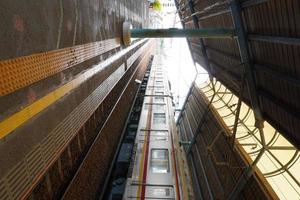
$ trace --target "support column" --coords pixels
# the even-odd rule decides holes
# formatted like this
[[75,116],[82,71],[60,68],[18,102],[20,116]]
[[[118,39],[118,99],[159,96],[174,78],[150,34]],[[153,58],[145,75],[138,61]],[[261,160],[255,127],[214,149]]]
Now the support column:
[[240,193],[243,189],[247,183],[249,179],[253,174],[255,170],[256,165],[265,151],[265,142],[263,128],[263,122],[264,122],[260,108],[259,103],[255,80],[254,69],[252,62],[251,62],[249,49],[247,36],[244,29],[241,12],[242,12],[241,7],[238,1],[231,1],[230,6],[231,12],[236,32],[241,58],[245,68],[246,83],[247,83],[249,95],[250,96],[251,106],[253,110],[255,118],[255,126],[258,128],[262,142],[262,149],[251,165],[248,166],[248,167],[240,177],[234,188],[230,194],[229,193],[228,199],[232,200],[237,199]]
[[241,8],[240,4],[236,1],[231,1],[230,6],[232,17],[236,32],[241,58],[245,68],[246,78],[246,82],[248,86],[248,89],[250,97],[251,105],[254,112],[255,118],[256,119],[255,126],[258,128],[263,128],[263,119],[259,105],[258,95],[257,93],[255,80],[254,73],[254,68],[250,58],[249,48],[248,44],[248,40],[244,28],[242,20],[241,9]]
[[[209,103],[206,108],[205,112],[203,114],[201,119],[199,123],[196,131],[195,134],[190,142],[190,144],[187,150],[187,155],[190,154],[191,150],[193,146],[196,142],[197,136],[201,133],[201,129],[203,125],[205,122],[207,116],[210,112],[211,109],[210,108],[216,94],[215,89],[215,84],[213,83],[212,82],[214,93]],[[191,93],[192,95],[194,94],[192,93]]]

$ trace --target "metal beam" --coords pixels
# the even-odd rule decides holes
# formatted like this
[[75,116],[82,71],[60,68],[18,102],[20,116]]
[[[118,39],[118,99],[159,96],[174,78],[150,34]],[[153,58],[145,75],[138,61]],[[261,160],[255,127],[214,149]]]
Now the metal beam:
[[270,150],[296,150],[296,147],[294,146],[268,146],[267,148]]
[[254,34],[250,34],[249,36],[248,34],[248,39],[254,41],[258,41],[272,43],[283,44],[287,45],[300,46],[300,38],[284,37],[270,36],[258,35]]
[[[192,150],[191,153],[189,155],[194,163],[195,160],[200,166],[201,173],[205,183],[209,197],[209,199],[214,199],[213,196],[212,190],[211,189],[211,185],[210,185],[208,180],[207,173],[206,174],[202,158],[200,151],[199,153],[198,145],[195,145],[194,151],[195,149],[195,156],[197,157],[194,157],[194,153]],[[191,126],[188,119],[187,113],[185,113],[187,121],[188,124],[187,124],[189,128],[192,135],[195,135],[193,131],[192,130]],[[184,120],[182,124],[185,131],[186,132],[187,132],[186,130]],[[187,104],[186,107],[190,105],[191,104]],[[203,141],[201,141],[202,143],[203,145]],[[194,116],[193,119],[195,120]],[[210,162],[209,165],[211,166]],[[197,179],[199,178],[197,177],[196,177]],[[195,102],[196,104],[196,101]]]
[[245,77],[245,73],[242,74],[242,78],[239,94],[238,101],[236,110],[235,114],[235,118],[234,123],[232,134],[232,151],[229,158],[229,167],[231,162],[231,157],[232,153],[234,150],[234,146],[236,138],[236,136],[238,125],[240,118],[239,119],[240,115],[240,112],[242,104],[242,98],[244,91],[244,85]]
[[241,7],[244,8],[245,8],[258,5],[264,3],[268,2],[270,0],[249,0],[247,1],[246,1],[242,3],[241,2]]
[[[268,66],[260,64],[253,64],[253,68],[258,72],[264,71],[265,72],[277,78],[288,82],[295,85],[296,86],[300,87],[300,80],[296,78],[278,71],[274,70],[277,67],[275,66],[268,65]],[[240,61],[240,57],[237,56],[223,51],[215,48],[214,47],[206,46],[207,51],[211,51],[225,57],[227,57],[231,59],[236,61]],[[192,45],[199,46],[200,48],[200,44],[193,42],[193,43],[191,42]]]
[[[197,128],[194,136],[193,137],[190,142],[191,143],[187,150],[187,154],[190,154],[191,150],[193,146],[196,142],[196,140],[198,136],[201,132],[202,126],[203,126],[205,122],[207,117],[211,110],[211,105],[212,105],[216,92],[215,94],[215,89],[214,92],[214,93],[211,99],[210,98],[210,102],[207,105],[207,106],[201,118]],[[213,89],[214,89],[214,85],[216,84],[212,83],[213,85]],[[196,97],[195,99],[197,101],[198,101]],[[193,95],[193,93],[190,94]]]
[[130,31],[132,39],[133,38],[161,38],[182,37],[189,37],[208,38],[232,38],[236,35],[234,29],[226,28],[213,28],[193,29],[181,29],[171,28],[169,29],[131,29]]
[[[290,75],[285,74],[281,72],[279,72],[275,70],[276,66],[272,66],[270,65],[268,66],[260,64],[253,64],[253,67],[255,71],[259,72],[263,71],[277,78],[295,85],[296,86],[300,87],[300,80],[295,77],[293,77]],[[206,46],[206,48],[207,50],[229,58],[236,61],[240,61],[240,57],[237,56],[223,51],[215,48],[214,47]],[[201,46],[197,43],[192,43],[192,45],[199,46]]]
[[[280,72],[273,69],[276,69],[276,66],[268,66],[259,64],[255,64],[254,67],[256,71],[260,72],[262,71],[266,73],[270,74],[270,75],[287,82],[293,84],[295,86],[296,86],[300,87],[300,80],[295,77],[292,77],[292,75],[288,75],[282,72]],[[283,66],[282,68],[284,68]]]
[[238,197],[240,193],[243,189],[247,183],[247,182],[251,176],[252,176],[255,171],[255,168],[257,163],[260,159],[266,150],[262,149],[259,154],[254,161],[243,173],[240,177],[238,181],[232,191],[229,195],[227,199],[230,200],[234,200],[238,199]]
[[298,108],[283,100],[279,98],[267,90],[262,87],[258,87],[258,94],[265,99],[266,99],[271,102],[271,103],[276,105],[278,107],[282,109],[287,113],[293,116],[293,118],[299,119],[300,121],[300,113]]
[[206,48],[208,51],[212,51],[212,52],[216,53],[225,57],[227,57],[238,62],[239,64],[240,62],[240,56],[235,55],[231,53],[228,53],[223,50],[220,50],[214,47],[210,46],[206,46]]
[[191,94],[192,93],[195,86],[195,78],[191,85],[185,99],[181,110],[178,116],[176,123],[176,125],[179,125],[179,119],[181,118],[186,106],[188,102],[188,100]]
[[[190,160],[191,164],[191,167],[190,167],[193,174],[193,177],[195,177],[194,180],[196,182],[195,186],[200,200],[203,200],[202,190],[201,190],[199,181],[197,172],[198,172],[195,168],[194,160],[193,155],[192,155],[190,159],[191,161]],[[204,175],[205,177],[205,174]]]
[[245,70],[246,76],[246,82],[248,86],[248,88],[251,104],[254,114],[256,121],[255,123],[256,127],[261,128],[263,127],[263,119],[260,108],[259,103],[258,97],[256,89],[256,85],[254,75],[254,68],[250,59],[250,55],[249,50],[247,37],[244,28],[242,20],[241,12],[241,8],[240,4],[236,1],[234,1],[230,3],[230,10],[231,8],[232,17],[236,31],[237,37],[242,63],[244,63]]
[[[186,17],[180,21],[184,22],[182,23],[187,23],[191,20],[189,19],[195,15],[202,15],[197,19],[202,20],[207,19],[213,17],[224,14],[232,12],[229,10],[231,9],[224,8],[226,9],[221,9],[214,12],[210,12],[210,13],[207,11],[213,10],[211,9],[215,7],[213,6],[209,6],[200,11],[198,11],[194,13],[190,16]],[[264,3],[268,2],[270,0],[249,0],[241,3],[241,8],[245,9],[246,8],[258,5]],[[219,6],[222,4],[215,4],[215,6]],[[225,1],[223,5],[225,5],[225,3],[229,3]],[[207,14],[205,16],[205,13],[209,13]]]
[[237,199],[240,193],[245,186],[248,180],[252,175],[254,171],[254,168],[258,162],[265,151],[265,140],[263,130],[263,119],[259,104],[258,97],[254,75],[254,68],[251,61],[250,56],[247,36],[243,24],[241,10],[241,6],[237,0],[230,2],[230,7],[233,21],[236,31],[239,48],[240,53],[242,62],[244,63],[247,86],[248,86],[248,92],[250,97],[251,105],[254,113],[255,121],[255,126],[258,128],[261,139],[262,145],[262,149],[254,161],[240,177],[233,190],[229,195],[228,199]]

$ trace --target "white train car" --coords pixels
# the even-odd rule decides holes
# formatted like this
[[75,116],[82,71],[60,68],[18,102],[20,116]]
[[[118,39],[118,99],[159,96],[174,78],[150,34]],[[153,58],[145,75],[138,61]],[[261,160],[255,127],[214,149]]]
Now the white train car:
[[179,173],[178,161],[176,155],[174,140],[174,118],[172,104],[172,99],[170,94],[169,85],[167,78],[164,74],[165,70],[159,63],[159,58],[155,57],[154,58],[146,91],[142,110],[135,142],[135,148],[134,159],[132,159],[131,167],[126,184],[126,188],[122,199],[184,199],[181,197],[184,190],[181,187]]

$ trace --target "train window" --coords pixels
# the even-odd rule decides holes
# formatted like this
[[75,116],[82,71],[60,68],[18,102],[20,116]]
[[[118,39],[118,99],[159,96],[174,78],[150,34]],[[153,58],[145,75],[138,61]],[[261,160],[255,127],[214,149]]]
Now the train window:
[[154,114],[153,123],[156,124],[165,124],[166,122],[166,117],[165,113],[154,113],[153,116]]
[[165,109],[165,105],[163,104],[155,104],[154,106],[154,110],[164,110]]
[[155,141],[167,141],[168,139],[168,131],[152,131],[151,134],[151,136],[153,136]]
[[155,95],[164,95],[164,92],[159,91],[155,91]]
[[168,131],[160,130],[162,131],[152,131],[151,134],[152,135],[156,137],[168,137]]
[[165,137],[155,137],[154,140],[157,141],[167,141],[167,138]]
[[144,107],[145,110],[148,110],[150,105],[149,104],[145,104]]
[[164,101],[164,97],[161,97],[158,96],[154,97],[155,102],[158,103],[163,103]]
[[154,88],[157,89],[164,89],[164,88],[163,84],[162,86],[159,86],[155,85],[157,86],[149,85],[148,84],[148,89]]
[[159,137],[159,136],[163,137],[167,137],[168,135],[168,131],[156,131],[152,133],[154,134],[154,135]]
[[151,149],[151,159],[150,163],[151,171],[154,173],[168,173],[169,171],[169,156],[168,149]]
[[157,81],[159,80],[155,81],[155,84],[158,85],[163,85],[163,81]]
[[152,157],[152,159],[165,160],[168,158],[168,150],[166,149],[152,149],[151,159]]
[[[151,140],[154,141],[168,141],[168,131],[166,130],[155,131],[153,129],[151,132]],[[144,132],[140,133],[139,135],[142,137],[146,135],[146,133]],[[146,131],[143,129],[141,129],[141,131]]]
[[146,110],[148,110],[150,105],[154,106],[152,107],[154,111],[162,111],[162,113],[165,109],[165,104],[163,103],[145,103],[144,108]]
[[[164,185],[156,186],[148,185],[147,184],[146,189],[145,199],[175,199],[174,188],[170,185]],[[140,197],[138,197],[135,195],[133,194],[136,194],[139,188],[139,186],[137,185],[131,185],[129,190],[132,195],[127,197],[129,199],[140,199]]]
[[153,110],[156,111],[164,111],[165,107],[165,105],[163,104],[148,104],[146,103],[144,106],[144,110],[148,110],[150,106],[151,105],[152,105]]
[[164,92],[163,86],[156,86],[155,89],[155,91],[160,92]]
[[154,188],[153,191],[153,195],[157,197],[159,197],[164,196],[162,197],[166,196],[170,196],[170,189],[168,188]]

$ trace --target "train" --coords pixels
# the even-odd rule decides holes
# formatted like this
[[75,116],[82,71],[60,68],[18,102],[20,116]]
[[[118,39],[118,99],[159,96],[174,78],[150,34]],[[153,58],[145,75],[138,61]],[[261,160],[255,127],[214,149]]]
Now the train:
[[170,85],[166,75],[166,70],[163,64],[160,56],[155,56],[153,61],[147,86],[144,97],[144,99],[135,140],[135,150],[131,164],[131,168],[127,177],[125,191],[122,199],[183,199],[184,191],[182,187],[183,183],[180,177],[180,169],[179,165],[183,163],[179,161],[178,150],[179,147],[174,144],[179,144],[175,137],[176,131],[174,121],[174,113],[172,97],[170,90]]
[[189,181],[189,174],[182,148],[179,144],[179,137],[176,129],[174,117],[174,106],[170,88],[171,86],[166,75],[166,70],[163,64],[161,56],[155,55],[151,60],[147,71],[143,80],[136,80],[140,84],[140,89],[130,115],[125,129],[124,134],[114,166],[111,178],[111,186],[104,199],[116,200],[135,199],[172,199],[176,200],[185,199],[193,199],[191,185]]

